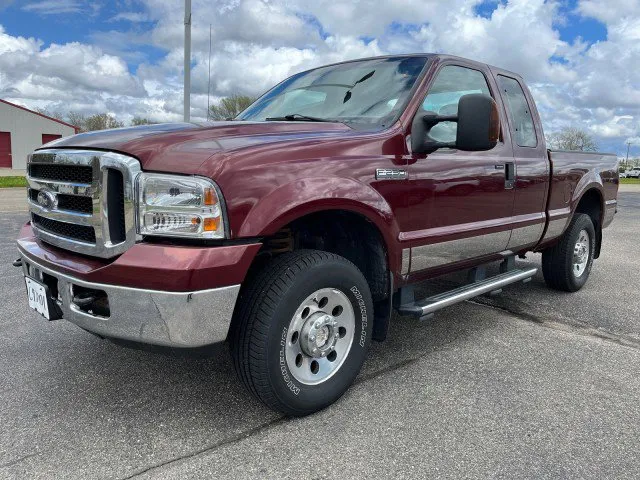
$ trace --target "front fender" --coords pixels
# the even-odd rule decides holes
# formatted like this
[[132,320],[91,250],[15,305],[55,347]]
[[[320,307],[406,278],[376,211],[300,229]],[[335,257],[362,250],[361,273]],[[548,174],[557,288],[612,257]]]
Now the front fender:
[[376,225],[388,247],[397,241],[399,229],[391,207],[381,194],[371,187],[355,180],[328,176],[300,179],[280,186],[259,200],[246,216],[238,232],[238,237],[256,237],[272,235],[291,222],[306,215],[324,210],[346,210],[361,214]]

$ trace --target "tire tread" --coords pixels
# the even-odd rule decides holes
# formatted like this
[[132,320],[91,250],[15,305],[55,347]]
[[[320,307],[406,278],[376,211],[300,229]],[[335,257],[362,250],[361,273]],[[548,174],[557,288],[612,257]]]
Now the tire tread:
[[[546,284],[551,288],[562,291],[570,292],[574,292],[580,289],[584,283],[578,286],[573,275],[573,271],[568,266],[569,261],[568,258],[573,256],[573,250],[575,242],[575,238],[580,231],[585,228],[590,228],[591,244],[590,261],[593,262],[594,242],[594,231],[593,224],[590,217],[585,214],[579,213],[574,215],[569,226],[557,244],[543,251],[542,260],[542,266],[543,274]],[[591,270],[589,265],[589,271],[585,272],[585,282]]]
[[247,389],[258,399],[270,408],[281,411],[287,411],[287,407],[278,399],[269,383],[267,372],[267,348],[269,333],[269,327],[279,300],[289,288],[293,286],[296,280],[296,274],[323,262],[330,261],[343,262],[354,268],[353,264],[342,257],[328,252],[312,250],[299,250],[280,255],[265,264],[259,272],[244,287],[238,300],[240,304],[233,319],[230,336],[232,362],[238,376]]

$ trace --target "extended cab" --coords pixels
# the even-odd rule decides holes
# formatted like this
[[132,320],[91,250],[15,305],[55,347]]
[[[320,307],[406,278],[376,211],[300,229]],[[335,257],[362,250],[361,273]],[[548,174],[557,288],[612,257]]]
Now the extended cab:
[[[350,61],[298,73],[274,87],[232,121],[203,124],[166,124],[82,134],[55,141],[34,152],[28,159],[28,201],[31,218],[20,233],[18,245],[30,306],[51,320],[63,318],[101,337],[184,348],[229,341],[236,372],[249,391],[269,406],[290,415],[305,415],[331,404],[349,387],[361,368],[371,340],[384,340],[393,310],[423,318],[448,305],[530,279],[537,269],[517,267],[514,258],[529,252],[542,252],[543,277],[551,288],[572,292],[582,288],[601,249],[602,230],[614,220],[618,187],[618,161],[612,154],[547,151],[539,115],[526,85],[516,73],[452,56],[419,54]],[[470,284],[427,299],[414,298],[413,284],[459,270],[470,270]],[[485,264],[502,262],[499,275],[486,277]]]

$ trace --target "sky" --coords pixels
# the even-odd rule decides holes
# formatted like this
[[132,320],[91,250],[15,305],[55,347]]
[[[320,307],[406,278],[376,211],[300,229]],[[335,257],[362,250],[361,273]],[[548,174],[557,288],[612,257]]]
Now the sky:
[[[192,117],[195,121],[206,117],[209,63],[209,30],[212,34],[210,101],[232,94],[258,95],[295,72],[336,61],[392,53],[436,52],[463,56],[521,73],[530,85],[548,135],[570,126],[589,130],[603,150],[626,154],[626,142],[631,142],[631,155],[640,155],[640,40],[640,0],[193,0]],[[183,0],[115,0],[107,1],[67,0],[0,0],[0,97],[28,107],[60,112],[75,111],[87,114],[107,112],[128,123],[135,115],[158,121],[181,121],[182,115],[183,36],[184,4]]]

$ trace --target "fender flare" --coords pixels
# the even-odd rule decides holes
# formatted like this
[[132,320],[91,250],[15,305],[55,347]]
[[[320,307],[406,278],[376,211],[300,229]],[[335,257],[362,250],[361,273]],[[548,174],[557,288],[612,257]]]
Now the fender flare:
[[343,210],[358,214],[373,223],[379,232],[387,250],[390,270],[393,272],[397,262],[392,253],[399,251],[397,245],[399,234],[399,227],[390,205],[378,191],[363,183],[350,179],[327,176],[323,177],[302,178],[280,186],[259,200],[246,216],[237,233],[238,237],[260,237],[272,235],[293,221],[313,213],[330,210]]

